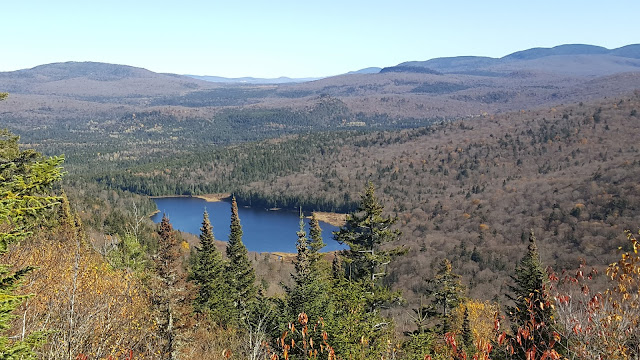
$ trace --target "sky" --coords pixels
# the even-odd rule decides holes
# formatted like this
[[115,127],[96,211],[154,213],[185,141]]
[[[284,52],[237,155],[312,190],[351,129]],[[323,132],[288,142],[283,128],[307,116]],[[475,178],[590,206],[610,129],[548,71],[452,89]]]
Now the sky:
[[368,67],[392,66],[405,61],[427,60],[438,57],[469,55],[500,57],[513,52],[534,47],[549,47],[570,43],[592,44],[612,48],[640,42],[640,0],[549,0],[528,1],[506,0],[403,0],[369,1],[332,0],[314,1],[202,0],[156,1],[138,0],[75,0],[11,0],[0,4],[0,71],[11,71],[54,62],[77,61],[95,61],[142,67],[156,72],[233,77],[319,77],[339,74]]

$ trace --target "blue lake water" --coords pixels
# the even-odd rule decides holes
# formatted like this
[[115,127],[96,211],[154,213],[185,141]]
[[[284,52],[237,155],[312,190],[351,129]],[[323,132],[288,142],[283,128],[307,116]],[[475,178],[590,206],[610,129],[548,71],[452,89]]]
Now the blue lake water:
[[[271,211],[262,209],[239,207],[239,216],[243,231],[243,241],[249,251],[264,252],[296,252],[297,231],[299,230],[299,213],[290,211]],[[202,199],[189,197],[171,197],[167,198],[153,198],[160,212],[150,218],[155,222],[160,222],[164,213],[166,213],[174,229],[198,235],[200,234],[204,209],[208,211],[214,234],[217,240],[227,241],[230,231],[230,202],[208,202]],[[327,245],[322,252],[342,249],[345,247],[333,240],[332,232],[339,229],[334,226],[320,221],[324,241]],[[308,235],[308,218],[306,231]]]

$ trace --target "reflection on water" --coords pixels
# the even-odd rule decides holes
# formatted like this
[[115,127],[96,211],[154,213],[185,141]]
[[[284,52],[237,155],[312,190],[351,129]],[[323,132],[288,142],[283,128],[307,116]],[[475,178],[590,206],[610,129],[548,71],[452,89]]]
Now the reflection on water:
[[[243,241],[249,251],[264,252],[296,252],[295,246],[297,238],[296,232],[299,228],[299,216],[297,212],[281,211],[270,211],[261,209],[239,207],[239,214],[243,231]],[[204,209],[208,211],[216,239],[226,241],[230,231],[230,202],[207,202],[203,199],[187,197],[172,197],[168,198],[153,198],[160,213],[154,215],[151,219],[156,223],[160,222],[163,213],[166,213],[174,228],[181,231],[199,235]],[[324,241],[327,245],[322,251],[330,251],[345,248],[333,240],[332,231],[337,231],[339,228],[320,221]]]

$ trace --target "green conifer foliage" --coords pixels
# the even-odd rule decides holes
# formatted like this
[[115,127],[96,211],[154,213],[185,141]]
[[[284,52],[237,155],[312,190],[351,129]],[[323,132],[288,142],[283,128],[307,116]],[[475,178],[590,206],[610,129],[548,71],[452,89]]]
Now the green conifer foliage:
[[418,327],[418,332],[423,332],[429,328],[433,331],[442,334],[450,331],[451,311],[461,303],[465,290],[460,280],[460,275],[453,273],[451,264],[449,260],[445,258],[440,262],[435,276],[431,279],[427,279],[427,294],[430,302],[426,305],[421,305],[420,308],[412,310],[416,313],[416,323]]
[[552,314],[551,309],[541,305],[547,301],[549,296],[545,288],[547,281],[546,273],[542,265],[538,252],[534,233],[531,231],[529,237],[529,243],[527,252],[515,269],[515,276],[511,276],[514,284],[509,287],[512,293],[509,297],[516,305],[508,309],[513,322],[519,326],[527,323],[530,319],[529,307],[533,307],[536,322],[548,321]]
[[297,251],[296,258],[294,261],[294,265],[296,273],[291,275],[298,287],[308,281],[311,275],[311,252],[306,234],[303,214],[300,212],[299,230],[297,233],[298,238],[296,246]]
[[323,240],[322,235],[322,230],[319,224],[319,221],[315,213],[313,213],[309,223],[310,246],[311,253],[314,258],[312,261],[317,261],[321,256],[320,252],[326,245]]
[[[517,334],[519,329],[527,329],[531,335],[523,340],[521,346],[516,349],[513,359],[527,359],[528,355],[525,351],[535,348],[542,350],[550,344],[557,342],[555,329],[556,325],[553,319],[553,309],[550,305],[550,297],[547,287],[547,277],[542,265],[537,248],[535,234],[530,231],[528,250],[515,269],[515,274],[512,278],[514,285],[510,286],[511,293],[507,297],[514,302],[514,306],[508,308],[508,313],[512,321],[514,334]],[[557,348],[562,354],[565,349]]]
[[462,298],[464,292],[464,288],[460,281],[460,275],[453,273],[451,262],[447,259],[443,259],[440,264],[438,271],[434,279],[430,281],[434,286],[432,294],[437,311],[439,311],[442,317],[445,318],[449,316],[452,309],[458,306]]
[[147,264],[146,251],[144,247],[140,243],[134,233],[127,231],[121,238],[116,248],[111,251],[106,255],[111,265],[117,268],[127,269],[128,271],[135,272],[140,272],[144,270]]
[[[13,135],[6,130],[0,130],[0,255],[8,252],[8,245],[25,237],[41,215],[59,202],[60,198],[51,194],[51,186],[62,178],[62,172],[60,166],[63,161],[62,157],[43,158],[40,154],[32,150],[20,151],[18,147],[19,137]],[[13,291],[18,286],[21,279],[34,268],[26,267],[13,272],[6,266],[0,264],[0,330],[6,330],[12,317],[12,312],[27,296],[14,295]],[[32,350],[39,337],[38,333],[22,341],[11,340],[4,336],[0,336],[0,359],[26,359],[35,358]],[[5,98],[7,94],[0,94],[0,100]]]
[[314,322],[322,319],[327,320],[331,315],[332,304],[331,306],[328,290],[328,263],[324,266],[319,266],[318,262],[323,261],[313,249],[306,236],[304,218],[301,211],[300,218],[300,227],[297,233],[298,238],[297,243],[297,253],[295,261],[294,259],[295,272],[292,276],[294,283],[293,287],[287,290],[287,312],[289,317],[297,317],[298,314],[304,312]]
[[336,255],[333,259],[331,265],[331,274],[333,279],[336,280],[342,279],[345,275],[345,271],[343,267],[343,263],[341,257],[340,259],[340,255],[336,254]]
[[75,226],[75,221],[74,216],[71,210],[70,204],[66,194],[63,190],[60,197],[60,205],[58,208],[58,218],[60,223],[66,225],[73,227]]
[[369,181],[357,212],[348,216],[346,224],[338,232],[334,232],[335,239],[341,243],[349,245],[349,249],[344,251],[342,256],[346,271],[341,270],[341,261],[335,261],[333,265],[333,277],[331,285],[331,295],[334,308],[332,321],[328,322],[327,329],[331,335],[330,342],[337,352],[346,358],[374,358],[380,354],[387,345],[393,331],[393,321],[380,315],[380,309],[401,301],[400,292],[392,292],[379,281],[384,275],[386,265],[394,258],[404,252],[402,248],[383,250],[382,245],[395,241],[401,233],[390,228],[397,219],[382,216],[383,208],[376,197],[373,184]]
[[350,247],[344,254],[347,276],[351,280],[368,279],[373,281],[384,276],[386,265],[395,257],[406,252],[400,246],[389,250],[384,250],[380,247],[387,243],[396,241],[400,235],[400,230],[390,229],[397,219],[383,216],[383,207],[375,196],[375,189],[373,183],[369,181],[363,195],[357,212],[347,216],[347,223],[338,232],[334,232],[335,239],[342,244],[346,244]]
[[471,328],[468,309],[465,305],[463,316],[462,331],[462,338],[465,348],[468,352],[472,353],[474,344],[473,334]]
[[242,241],[242,232],[236,199],[233,196],[231,208],[231,220],[229,240],[227,244],[226,252],[228,259],[228,264],[225,272],[230,292],[229,296],[232,298],[234,306],[239,310],[244,310],[247,304],[251,303],[256,298],[257,290],[255,284],[255,272],[248,258],[248,253],[246,248]]
[[205,211],[203,215],[203,219],[200,236],[200,246],[197,250],[193,267],[190,276],[190,280],[194,281],[198,286],[198,293],[194,303],[194,309],[198,312],[208,313],[213,320],[220,324],[227,324],[230,320],[230,310],[232,306],[227,284],[224,274],[225,264],[222,258],[222,254],[216,249],[212,226],[210,222],[208,213]]

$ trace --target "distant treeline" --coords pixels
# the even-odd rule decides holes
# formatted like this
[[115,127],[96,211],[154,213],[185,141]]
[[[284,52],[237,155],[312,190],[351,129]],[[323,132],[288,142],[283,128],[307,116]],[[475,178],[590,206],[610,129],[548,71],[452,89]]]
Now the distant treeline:
[[348,192],[344,192],[342,199],[329,199],[319,196],[308,195],[304,196],[284,193],[274,194],[268,194],[257,191],[247,190],[242,189],[234,193],[237,200],[240,204],[256,207],[272,208],[295,209],[300,208],[304,211],[308,212],[315,211],[321,211],[343,213],[349,213],[355,211],[358,206],[358,202],[353,200]]

